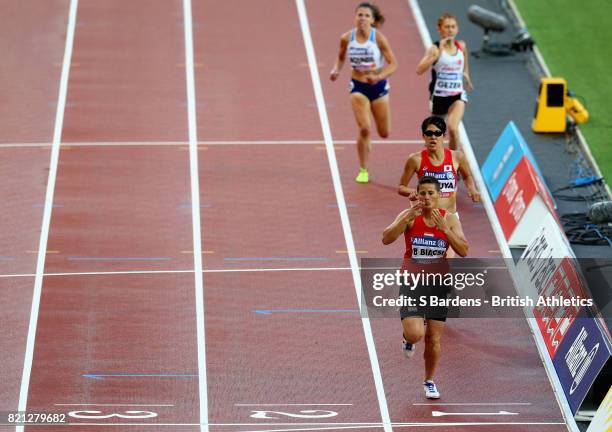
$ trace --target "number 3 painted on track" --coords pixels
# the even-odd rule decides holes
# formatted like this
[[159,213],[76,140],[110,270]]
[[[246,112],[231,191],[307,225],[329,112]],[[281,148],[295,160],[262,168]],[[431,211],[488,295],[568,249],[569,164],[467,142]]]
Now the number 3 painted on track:
[[92,419],[106,419],[114,417],[120,418],[131,419],[141,419],[157,417],[158,413],[147,411],[125,411],[125,414],[115,413],[103,415],[101,411],[72,411],[68,413],[68,415],[75,418]]
[[269,413],[295,418],[326,418],[333,417],[338,415],[338,413],[333,411],[311,410],[302,410],[297,414],[284,412],[274,411],[253,411],[253,414],[250,415],[251,418],[266,419],[277,419],[280,417],[268,416]]

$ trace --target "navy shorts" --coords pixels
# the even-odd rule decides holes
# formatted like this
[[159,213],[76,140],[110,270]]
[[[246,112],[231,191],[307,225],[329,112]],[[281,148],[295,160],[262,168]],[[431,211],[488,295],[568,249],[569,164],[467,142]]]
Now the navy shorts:
[[443,97],[437,96],[432,96],[430,101],[431,103],[431,112],[433,115],[442,116],[447,114],[450,107],[455,101],[460,100],[467,104],[467,96],[465,92],[452,96]]
[[375,100],[388,94],[389,92],[390,86],[387,80],[382,80],[374,84],[370,84],[359,81],[352,79],[349,85],[350,89],[350,93],[360,93],[366,96],[369,100],[371,102]]

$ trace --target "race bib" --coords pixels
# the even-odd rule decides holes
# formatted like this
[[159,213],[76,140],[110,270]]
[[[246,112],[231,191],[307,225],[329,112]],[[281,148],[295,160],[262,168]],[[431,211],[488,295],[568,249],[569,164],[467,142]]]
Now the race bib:
[[443,72],[439,72],[436,77],[436,81],[434,89],[434,95],[439,96],[443,96],[454,95],[463,91],[462,74],[456,73]]
[[349,50],[348,56],[352,67],[358,71],[366,71],[376,69],[376,61],[374,55],[374,50],[370,48],[352,47]]
[[425,259],[440,258],[444,256],[447,248],[447,242],[443,239],[426,236],[421,236],[417,237],[412,237],[412,259]]
[[456,179],[454,173],[451,171],[447,171],[445,166],[445,172],[433,172],[425,171],[424,176],[430,176],[435,177],[438,181],[440,185],[440,191],[442,197],[446,197],[450,195],[456,191]]

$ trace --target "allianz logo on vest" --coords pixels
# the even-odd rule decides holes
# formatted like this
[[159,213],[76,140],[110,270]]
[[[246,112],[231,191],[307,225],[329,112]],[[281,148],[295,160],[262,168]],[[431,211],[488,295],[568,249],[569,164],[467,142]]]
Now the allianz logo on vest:
[[[454,179],[454,176],[452,172],[452,167],[449,165],[445,165],[444,169],[445,169],[445,172],[430,172],[426,167],[425,169],[424,176],[431,176],[437,179],[438,180],[445,180],[449,179],[450,180]],[[447,167],[451,168],[448,171],[446,168]]]
[[438,239],[434,238],[430,239],[423,237],[413,237],[412,240],[412,245],[417,246],[424,246],[444,248],[446,247],[446,241],[442,239]]

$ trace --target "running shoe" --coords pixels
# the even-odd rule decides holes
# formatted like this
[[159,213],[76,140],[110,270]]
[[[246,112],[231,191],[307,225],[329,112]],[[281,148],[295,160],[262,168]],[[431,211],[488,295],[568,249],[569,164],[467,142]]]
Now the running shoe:
[[367,169],[360,168],[359,174],[358,175],[355,180],[359,183],[368,183],[369,181],[369,174],[367,170]]
[[425,397],[428,399],[438,399],[440,398],[440,394],[435,384],[432,380],[425,380],[423,384],[425,393]]
[[404,353],[405,357],[410,358],[414,355],[415,349],[415,344],[410,343],[403,339],[402,346]]

